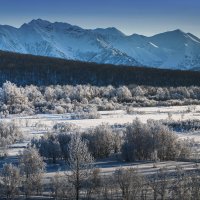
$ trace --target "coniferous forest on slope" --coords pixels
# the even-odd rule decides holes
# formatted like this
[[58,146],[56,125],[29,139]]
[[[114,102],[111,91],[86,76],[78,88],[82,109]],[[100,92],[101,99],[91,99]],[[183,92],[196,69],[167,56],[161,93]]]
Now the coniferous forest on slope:
[[57,84],[64,85],[69,84],[73,85],[80,84],[89,84],[99,86],[111,85],[115,86],[136,84],[137,85],[144,85],[165,87],[174,86],[200,86],[200,72],[196,71],[189,71],[171,70],[151,68],[141,67],[117,66],[112,65],[108,64],[103,64],[89,63],[76,61],[30,55],[26,55],[0,51],[0,85],[2,85],[5,81],[9,81],[21,86],[33,84],[38,86],[45,85]]

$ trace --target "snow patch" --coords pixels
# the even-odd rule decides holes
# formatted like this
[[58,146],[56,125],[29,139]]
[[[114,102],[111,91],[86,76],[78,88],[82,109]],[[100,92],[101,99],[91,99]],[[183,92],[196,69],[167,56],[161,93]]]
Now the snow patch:
[[189,35],[187,35],[189,38],[195,42],[199,43],[200,45],[200,42],[191,36]]
[[160,48],[158,46],[151,42],[149,42],[153,47],[158,48]]

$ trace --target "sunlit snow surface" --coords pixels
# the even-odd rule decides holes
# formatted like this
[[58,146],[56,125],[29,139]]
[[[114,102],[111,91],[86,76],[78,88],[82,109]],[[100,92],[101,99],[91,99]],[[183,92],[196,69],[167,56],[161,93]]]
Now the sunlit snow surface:
[[151,45],[156,48],[160,48],[158,46],[151,42],[150,43]]
[[[200,119],[200,106],[172,106],[170,107],[149,107],[133,108],[133,114],[127,114],[127,112],[122,110],[108,111],[100,111],[101,117],[100,119],[85,119],[75,120],[71,119],[71,114],[41,114],[30,116],[21,117],[15,115],[11,115],[7,118],[0,120],[7,121],[12,121],[16,123],[25,133],[27,138],[29,139],[33,137],[39,137],[51,130],[54,125],[61,122],[68,123],[72,123],[80,126],[83,131],[89,128],[94,127],[103,123],[107,123],[111,125],[119,124],[124,125],[122,124],[130,123],[137,118],[145,124],[149,119],[158,120],[169,120],[169,112],[170,114],[170,119],[176,120]],[[180,133],[180,137],[191,137],[195,139],[200,141],[200,135],[192,135],[183,133],[185,134],[181,135]]]
[[[15,162],[16,157],[19,153],[19,151],[26,147],[32,138],[39,138],[44,135],[49,131],[50,131],[55,124],[61,122],[68,123],[72,123],[77,125],[81,127],[81,130],[85,130],[103,123],[107,123],[111,125],[130,123],[136,118],[140,119],[144,124],[148,119],[161,120],[169,120],[169,118],[175,120],[200,119],[200,106],[174,106],[170,107],[149,107],[133,108],[133,114],[127,114],[126,111],[121,110],[111,111],[104,111],[98,112],[102,115],[100,119],[71,120],[71,114],[43,114],[23,117],[12,115],[5,119],[0,120],[7,121],[12,121],[16,123],[21,129],[25,134],[25,141],[22,143],[18,143],[10,146],[7,152],[8,154],[8,158],[6,158],[6,162]],[[101,168],[101,173],[106,174],[113,173],[115,169],[131,167],[136,168],[140,172],[144,174],[148,174],[155,173],[161,167],[167,167],[170,171],[174,171],[176,166],[178,165],[182,166],[185,170],[193,170],[195,167],[194,163],[190,162],[178,162],[172,161],[164,162],[160,162],[157,164],[157,168],[152,168],[153,164],[148,162],[147,163],[143,162],[127,163],[121,162],[114,159],[107,159],[95,162],[96,167]],[[59,170],[61,174],[64,173],[64,167],[55,165],[56,166],[49,166],[45,175],[45,181],[48,182],[50,177],[52,177]],[[198,143],[200,143],[200,132],[186,132],[182,133],[176,133],[180,139],[184,139],[188,138],[193,139]],[[4,164],[0,162],[0,165]]]

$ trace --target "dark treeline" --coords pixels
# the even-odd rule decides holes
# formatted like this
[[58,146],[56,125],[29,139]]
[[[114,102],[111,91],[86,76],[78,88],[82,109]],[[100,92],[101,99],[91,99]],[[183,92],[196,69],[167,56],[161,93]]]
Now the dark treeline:
[[133,84],[140,85],[163,86],[189,86],[193,85],[200,86],[200,72],[189,71],[169,70],[164,70],[152,68],[120,66],[116,66],[107,64],[99,64],[60,59],[29,55],[25,55],[14,53],[4,52],[0,51],[0,86],[7,80],[17,84],[18,85],[28,85],[32,84],[37,85],[66,84],[70,84],[74,85],[79,84],[90,84],[100,86],[108,85],[110,84],[116,86]]
[[200,129],[200,120],[196,119],[190,120],[192,119],[188,119],[188,120],[177,121],[173,121],[165,122],[164,124],[168,126],[171,129],[178,132],[182,132],[195,131],[199,131]]

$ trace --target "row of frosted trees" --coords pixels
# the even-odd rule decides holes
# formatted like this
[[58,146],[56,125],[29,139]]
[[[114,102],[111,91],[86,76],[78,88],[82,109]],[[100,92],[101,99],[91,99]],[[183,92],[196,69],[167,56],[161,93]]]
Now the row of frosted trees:
[[[31,85],[24,87],[19,87],[9,82],[5,82],[0,90],[0,108],[1,116],[4,117],[10,114],[24,114],[47,113],[69,113],[74,112],[78,113],[83,112],[93,113],[99,110],[106,110],[125,109],[131,106],[154,106],[161,105],[165,106],[170,105],[182,105],[199,104],[200,96],[200,87],[167,87],[135,86],[122,86],[118,87],[108,86],[100,87],[88,85],[79,85],[75,86],[69,85],[42,86],[40,87]],[[95,114],[91,114],[95,119]]]
[[44,158],[50,162],[56,163],[59,160],[67,160],[69,156],[68,146],[72,136],[75,134],[79,134],[82,140],[86,141],[89,151],[95,159],[107,158],[114,154],[119,159],[130,162],[140,160],[159,160],[163,161],[170,160],[185,159],[190,157],[191,149],[191,143],[186,140],[179,140],[174,132],[160,122],[150,120],[145,124],[140,121],[137,119],[121,128],[112,127],[106,123],[83,131],[77,126],[73,124],[63,123],[59,123],[54,126],[53,130],[41,138],[32,140],[32,146],[36,147]]

